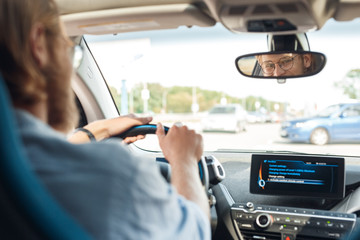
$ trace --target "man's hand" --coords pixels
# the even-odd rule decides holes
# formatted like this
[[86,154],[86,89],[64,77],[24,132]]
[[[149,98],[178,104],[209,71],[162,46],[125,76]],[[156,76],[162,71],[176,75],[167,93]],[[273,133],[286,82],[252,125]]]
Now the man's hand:
[[[139,125],[147,124],[152,121],[152,117],[137,117],[133,114],[129,114],[131,115],[121,116],[116,118],[110,119],[106,119],[95,121],[83,127],[90,131],[95,137],[97,141],[99,141],[121,133],[127,130],[132,127]],[[85,133],[81,132],[77,132],[67,139],[73,143],[84,143],[89,141],[89,139]],[[134,142],[145,137],[144,135],[140,135],[132,137],[128,137],[124,139],[124,142],[129,144]]]
[[156,133],[159,139],[159,143],[165,157],[170,163],[172,171],[171,182],[177,190],[179,194],[183,195],[184,197],[198,205],[209,218],[210,216],[209,205],[208,200],[200,180],[198,165],[198,161],[199,161],[203,152],[203,143],[202,136],[189,129],[185,126],[181,126],[173,125],[168,132],[166,136],[162,125],[158,122]]
[[162,150],[165,158],[172,164],[184,164],[184,161],[189,161],[188,164],[193,163],[197,164],[201,157],[203,152],[203,144],[202,135],[198,134],[193,130],[189,130],[186,126],[181,126],[175,125],[171,127],[166,136],[163,127],[160,122],[158,124],[156,133],[159,139],[159,143]]

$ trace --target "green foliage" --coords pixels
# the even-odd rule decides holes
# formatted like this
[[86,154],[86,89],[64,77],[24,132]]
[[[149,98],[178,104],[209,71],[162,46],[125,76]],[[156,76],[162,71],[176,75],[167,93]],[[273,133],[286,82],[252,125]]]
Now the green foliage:
[[360,69],[352,69],[354,70],[350,70],[347,74],[347,77],[351,78],[355,78],[360,79]]
[[[158,83],[151,83],[147,84],[147,86],[148,91],[149,90],[150,94],[150,98],[148,101],[148,107],[149,111],[154,111],[152,112],[158,113],[161,111],[162,107],[162,101],[163,95],[165,92],[165,88],[163,87]],[[134,112],[137,113],[142,113],[143,111],[143,101],[141,97],[141,92],[144,88],[143,84],[136,84],[132,90],[134,107]]]
[[[193,97],[193,87],[176,86],[168,88],[164,87],[158,83],[148,83],[147,88],[150,92],[150,98],[148,101],[148,110],[157,113],[163,112],[172,113],[190,113]],[[260,106],[270,111],[274,111],[274,105],[278,103],[282,111],[284,105],[279,102],[268,101],[265,99],[260,97],[250,96],[244,99],[228,95],[222,92],[201,89],[197,87],[195,88],[196,100],[199,105],[199,112],[210,110],[214,105],[219,104],[222,98],[226,99],[227,103],[237,103],[243,105],[246,110],[251,111],[257,110],[255,105],[256,101],[260,103]],[[145,86],[141,83],[134,86],[129,96],[129,112],[142,113],[143,111],[143,101],[141,97],[141,92]],[[114,87],[109,87],[117,107],[120,109],[121,105],[121,96]]]
[[121,95],[120,95],[115,87],[110,86],[109,88],[112,96],[117,108],[120,110],[121,108]]
[[165,94],[167,90],[158,83],[151,83],[153,84],[148,84],[148,88],[150,92],[149,107],[150,110],[156,113],[160,113],[163,106],[162,105],[163,94]]
[[215,105],[219,103],[220,103],[221,98],[221,94],[219,92],[213,91],[206,91],[208,90],[201,91],[198,87],[197,90],[197,99],[199,106],[199,111],[205,111],[210,109]]
[[[142,87],[140,84],[133,87],[135,88],[132,89],[133,105],[133,112],[136,113],[142,113],[143,111],[143,100],[141,98],[141,93]],[[151,95],[150,96],[151,98]]]
[[352,99],[359,99],[360,97],[360,88],[359,90],[360,82],[360,69],[354,69],[349,71],[344,79],[340,81],[335,83],[335,86],[339,88],[343,89],[343,93]]
[[174,92],[172,95],[169,91],[169,93],[167,96],[167,112],[172,113],[187,113],[191,112],[192,97],[191,93],[189,93],[186,91],[183,92],[179,91],[181,92]]

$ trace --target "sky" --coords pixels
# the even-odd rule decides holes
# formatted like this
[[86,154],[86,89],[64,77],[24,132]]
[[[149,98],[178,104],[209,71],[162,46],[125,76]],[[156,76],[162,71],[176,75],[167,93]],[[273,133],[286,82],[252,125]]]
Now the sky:
[[347,97],[343,95],[341,90],[334,87],[334,82],[343,79],[350,69],[360,68],[360,19],[340,24],[330,20],[321,31],[312,32],[307,34],[311,50],[324,53],[327,58],[327,63],[323,71],[312,77],[293,79],[288,79],[285,84],[278,84],[275,80],[255,79],[247,78],[239,74],[235,66],[235,58],[244,54],[267,51],[266,34],[234,34],[225,29],[220,24],[210,28],[202,28],[194,27],[190,29],[183,27],[175,30],[135,33],[101,36],[87,36],[86,38],[95,57],[109,85],[115,86],[120,92],[122,78],[127,80],[127,88],[130,89],[135,83],[144,82],[156,82],[166,86],[180,85],[185,86],[194,86],[210,90],[222,91],[235,97],[260,96],[272,100],[290,102],[293,107],[301,109],[306,105],[312,105],[316,104],[317,108],[323,108],[331,104],[348,101]]

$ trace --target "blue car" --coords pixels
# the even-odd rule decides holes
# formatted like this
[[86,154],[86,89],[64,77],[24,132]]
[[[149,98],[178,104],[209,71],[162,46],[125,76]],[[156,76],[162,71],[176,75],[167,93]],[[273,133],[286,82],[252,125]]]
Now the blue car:
[[288,121],[283,122],[281,129],[281,136],[295,142],[309,142],[318,145],[323,145],[332,142],[347,142],[360,141],[360,103],[353,103],[349,104],[338,104],[329,106],[317,115],[309,118],[305,118]]

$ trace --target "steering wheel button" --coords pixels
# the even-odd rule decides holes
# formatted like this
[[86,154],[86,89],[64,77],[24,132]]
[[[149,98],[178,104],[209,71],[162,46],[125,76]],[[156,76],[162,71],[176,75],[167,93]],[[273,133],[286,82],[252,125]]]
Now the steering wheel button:
[[219,173],[222,177],[224,174],[223,170],[221,166],[217,166],[217,168],[219,172]]

